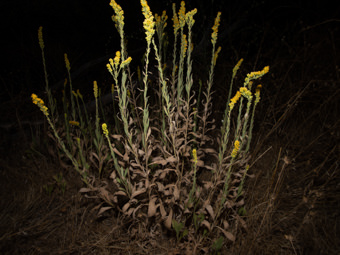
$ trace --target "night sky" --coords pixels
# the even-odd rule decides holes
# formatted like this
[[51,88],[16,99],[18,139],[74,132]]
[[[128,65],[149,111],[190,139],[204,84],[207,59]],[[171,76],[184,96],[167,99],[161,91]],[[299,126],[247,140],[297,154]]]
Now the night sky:
[[[22,0],[16,1],[1,1],[1,29],[2,33],[1,82],[5,88],[0,95],[3,101],[7,101],[8,97],[21,92],[30,94],[33,90],[43,91],[44,81],[40,50],[37,37],[38,26],[43,26],[47,67],[51,86],[62,80],[66,77],[63,54],[67,52],[73,72],[83,65],[109,54],[113,57],[115,51],[119,50],[119,37],[111,18],[113,11],[108,0],[103,1],[95,0],[60,0],[56,1],[38,0]],[[337,4],[324,6],[324,1],[228,1],[218,0],[204,1],[186,1],[187,11],[197,7],[198,12],[195,16],[196,22],[194,29],[194,41],[198,44],[202,42],[202,38],[209,38],[214,19],[218,10],[223,12],[220,29],[221,37],[217,44],[223,46],[225,61],[231,61],[232,66],[241,56],[251,61],[255,57],[257,50],[260,46],[271,47],[274,43],[278,43],[298,32],[303,28],[327,21],[336,19],[339,15],[339,8]],[[125,13],[125,32],[128,43],[128,51],[132,54],[134,65],[139,65],[145,44],[142,24],[143,18],[139,1],[135,0],[116,1],[122,7]],[[82,73],[81,77],[88,82],[88,87],[94,79],[105,83],[107,73],[104,61]],[[169,17],[167,31],[171,35],[172,21],[172,11],[171,7],[173,0],[148,1],[152,12],[160,14],[165,8]],[[261,68],[270,61],[270,57],[263,57],[258,66],[253,68]],[[276,31],[269,37],[262,40],[264,31]],[[210,49],[201,48],[198,50],[210,53]],[[181,1],[175,1],[178,9]]]

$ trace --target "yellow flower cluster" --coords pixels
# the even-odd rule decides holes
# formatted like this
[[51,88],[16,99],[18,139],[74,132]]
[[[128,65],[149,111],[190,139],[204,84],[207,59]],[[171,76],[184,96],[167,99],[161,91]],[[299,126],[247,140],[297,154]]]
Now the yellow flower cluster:
[[31,96],[32,100],[33,103],[37,105],[44,114],[46,116],[48,116],[49,115],[48,110],[48,108],[44,105],[44,101],[38,97],[37,96],[36,94],[32,94]]
[[220,21],[220,18],[221,12],[218,12],[217,15],[216,19],[215,17],[215,22],[213,27],[212,28],[213,32],[212,33],[212,37],[211,41],[213,45],[215,45],[217,40],[218,30],[219,25]]
[[93,88],[94,92],[94,97],[97,98],[98,98],[98,88],[97,81],[94,81],[93,84],[94,84]]
[[106,138],[108,138],[108,134],[109,134],[107,127],[107,125],[108,124],[104,123],[102,125],[103,134],[104,134]]
[[213,59],[213,64],[215,67],[216,63],[217,60],[218,56],[218,55],[221,50],[221,46],[219,47],[217,47],[219,48],[215,51]]
[[70,62],[69,62],[67,54],[65,52],[64,57],[64,59],[66,67],[69,72],[70,69]]
[[196,165],[197,163],[197,153],[196,149],[193,149],[192,151],[194,164]]
[[255,100],[255,104],[257,104],[260,100],[260,91],[262,87],[262,85],[258,85],[256,89],[255,96],[256,97]]
[[235,76],[243,61],[243,58],[241,58],[238,62],[233,69],[233,76]]
[[180,27],[179,20],[176,12],[175,3],[173,3],[173,19],[172,17],[174,31],[174,35],[176,35],[178,30]]
[[187,13],[186,13],[185,17],[187,25],[190,27],[192,27],[194,25],[195,21],[193,18],[193,16],[197,13],[197,9],[195,7],[195,9]]
[[247,86],[250,81],[256,79],[260,78],[261,77],[267,73],[269,72],[269,66],[265,66],[267,67],[264,67],[262,71],[257,71],[249,73],[245,79],[244,86]]
[[41,49],[44,49],[44,44],[42,31],[43,27],[41,25],[38,30],[38,34],[39,44]]
[[252,98],[252,94],[250,90],[249,90],[245,87],[241,87],[240,90],[241,95],[248,99],[249,100],[253,99]]
[[237,139],[234,144],[234,148],[231,154],[231,157],[234,158],[236,157],[238,152],[240,148],[240,143]]
[[155,15],[156,26],[160,26],[163,30],[167,25],[166,20],[167,22],[168,16],[167,17],[166,12],[165,10],[162,12],[162,16],[160,16],[157,14],[155,14]]
[[142,10],[143,14],[145,18],[143,24],[144,30],[145,28],[146,39],[149,44],[155,32],[154,27],[155,26],[154,17],[151,12],[146,0],[141,0]]
[[[119,65],[119,63],[121,58],[121,54],[120,51],[117,51],[115,56],[114,59],[110,58],[109,61],[110,62],[106,65],[109,72],[112,74],[112,73],[114,69],[115,73],[119,73],[118,72],[119,68],[125,68],[124,67],[127,65],[133,60],[131,59],[133,58],[129,57],[125,60]],[[118,69],[118,65],[119,67]]]
[[77,121],[73,121],[71,120],[70,119],[69,124],[74,126],[78,126],[81,124]]
[[121,68],[123,68],[127,65],[133,60],[131,59],[133,58],[129,57],[121,63]]
[[185,13],[186,9],[185,6],[185,2],[183,1],[181,1],[181,6],[179,10],[178,17],[179,15],[179,24],[181,29],[183,29],[185,25],[186,14]]
[[187,50],[187,46],[188,42],[187,41],[186,36],[184,33],[183,35],[181,49],[183,57],[184,58],[185,58]]
[[121,6],[116,3],[115,0],[111,0],[110,4],[115,12],[116,15],[111,16],[116,24],[116,28],[118,26],[121,30],[121,31],[123,30],[124,22],[124,12],[121,7]]
[[235,96],[232,98],[230,103],[229,104],[229,111],[231,111],[234,107],[238,100],[240,99],[241,95],[240,91],[237,91]]

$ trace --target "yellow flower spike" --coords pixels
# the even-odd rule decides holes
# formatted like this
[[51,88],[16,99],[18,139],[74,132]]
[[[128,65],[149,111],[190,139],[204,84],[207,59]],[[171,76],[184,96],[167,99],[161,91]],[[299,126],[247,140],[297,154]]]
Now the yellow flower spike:
[[252,94],[250,90],[249,90],[245,87],[241,87],[240,90],[241,95],[247,98],[248,100],[252,98]]
[[262,71],[257,71],[249,73],[245,79],[244,86],[248,86],[246,85],[252,80],[257,79],[263,76],[267,73],[269,72],[269,66],[265,66],[267,67],[264,67]]
[[183,1],[181,1],[181,6],[178,14],[179,20],[179,25],[181,29],[183,29],[185,25],[185,17],[186,17],[185,13],[186,9],[185,6],[185,2]]
[[93,88],[94,92],[94,97],[97,98],[98,98],[98,88],[97,81],[94,81],[93,84],[94,84]]
[[192,151],[194,164],[196,165],[197,163],[197,153],[196,149],[193,149]]
[[74,121],[70,120],[69,123],[70,125],[74,126],[78,126],[81,124],[77,121]]
[[219,47],[217,47],[219,48],[215,51],[213,60],[213,64],[215,67],[216,63],[217,60],[218,56],[218,55],[221,50],[221,46]]
[[114,65],[116,69],[117,68],[119,64],[121,55],[120,51],[118,51],[117,50],[116,55],[113,61],[114,61],[114,64],[111,64],[113,68]]
[[121,68],[123,68],[127,65],[133,60],[131,59],[133,58],[129,57],[121,63]]
[[185,15],[185,19],[188,26],[191,27],[194,25],[195,21],[193,18],[193,16],[197,13],[197,9],[195,7],[195,9],[189,12]]
[[108,138],[108,134],[109,134],[107,127],[107,125],[108,124],[104,123],[102,125],[103,134],[104,134],[106,138]]
[[32,102],[38,106],[45,116],[48,116],[49,115],[48,110],[48,108],[44,105],[44,101],[38,97],[37,96],[36,94],[32,94],[31,97],[32,98]]
[[174,35],[176,35],[180,27],[179,21],[176,11],[175,3],[173,3],[173,19],[172,17],[174,31]]
[[38,30],[38,34],[39,44],[41,49],[45,49],[44,48],[43,34],[42,31],[43,27],[41,25]]
[[234,148],[231,154],[231,157],[234,158],[236,157],[240,148],[240,143],[237,139],[234,144]]
[[255,96],[256,97],[255,100],[255,104],[257,104],[260,100],[260,91],[262,87],[262,85],[258,85],[256,89]]
[[218,32],[218,28],[220,24],[220,20],[221,12],[218,12],[216,17],[215,20],[214,26],[212,28],[213,32],[212,33],[212,38],[211,40],[212,44],[216,44]]
[[[149,44],[155,32],[154,27],[155,26],[154,17],[151,12],[146,0],[141,0],[142,10],[143,14],[145,18],[143,24],[144,30],[145,28],[146,40]],[[157,14],[157,16],[159,20],[160,23],[160,18]]]
[[121,6],[116,3],[115,0],[111,0],[110,4],[115,12],[115,15],[113,15],[113,19],[117,26],[122,30],[123,30],[124,22],[124,12],[121,7]]
[[243,58],[241,58],[238,62],[233,69],[233,78],[235,76],[243,61]]
[[109,72],[112,73],[113,71],[110,64],[107,64],[106,66]]
[[65,64],[68,71],[70,70],[70,62],[69,62],[67,54],[65,52],[64,56]]
[[233,98],[232,98],[230,103],[229,104],[229,111],[231,111],[234,107],[234,106],[240,98],[241,96],[240,90],[239,92],[238,90]]
[[187,41],[186,36],[187,35],[183,34],[182,45],[181,47],[183,58],[185,58],[187,49]]

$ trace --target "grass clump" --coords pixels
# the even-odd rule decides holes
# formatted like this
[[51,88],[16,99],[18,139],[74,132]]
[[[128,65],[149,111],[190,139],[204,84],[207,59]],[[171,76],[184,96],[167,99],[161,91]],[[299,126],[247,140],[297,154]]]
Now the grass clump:
[[[186,12],[184,0],[178,12],[173,3],[173,30],[174,38],[170,76],[166,77],[164,59],[166,58],[165,45],[170,45],[164,29],[167,25],[167,16],[165,11],[160,15],[153,15],[146,1],[141,0],[142,11],[145,18],[143,24],[145,32],[146,48],[142,82],[143,86],[136,89],[129,67],[132,58],[128,56],[124,31],[124,11],[114,0],[110,3],[114,11],[113,19],[121,40],[120,47],[114,58],[108,60],[107,68],[113,79],[112,93],[114,114],[103,113],[100,103],[100,88],[95,80],[93,84],[93,88],[96,110],[93,122],[86,110],[86,105],[79,91],[73,91],[70,73],[70,64],[65,53],[66,68],[69,74],[69,93],[67,97],[66,81],[63,94],[64,125],[60,124],[56,104],[49,89],[45,64],[46,88],[50,108],[45,107],[44,101],[32,93],[32,100],[45,115],[58,146],[58,152],[67,162],[71,163],[86,185],[81,192],[90,192],[105,201],[98,213],[101,213],[112,207],[126,217],[130,217],[147,229],[157,226],[158,231],[163,231],[163,227],[173,232],[179,241],[188,238],[195,239],[198,246],[208,240],[216,240],[211,243],[216,252],[222,245],[221,235],[231,241],[235,240],[236,223],[234,219],[240,209],[244,210],[244,200],[243,185],[249,169],[248,165],[255,109],[260,100],[260,85],[252,92],[253,83],[269,71],[269,66],[258,72],[252,72],[247,75],[243,84],[231,98],[234,79],[243,60],[239,61],[234,67],[222,125],[217,138],[215,122],[211,119],[214,70],[222,47],[217,47],[218,31],[221,13],[217,14],[212,29],[211,40],[212,46],[210,68],[205,91],[199,85],[199,93],[194,92],[195,84],[192,57],[194,45],[192,41],[192,28],[195,22],[196,9]],[[152,75],[157,82],[150,87],[149,66],[152,60],[158,71]],[[232,126],[233,111],[238,109],[236,127]],[[39,40],[44,59],[42,32],[40,27],[39,32]],[[50,117],[49,108],[53,114],[53,122]],[[132,98],[131,93],[137,93],[141,92]],[[119,112],[114,111],[118,106]]]

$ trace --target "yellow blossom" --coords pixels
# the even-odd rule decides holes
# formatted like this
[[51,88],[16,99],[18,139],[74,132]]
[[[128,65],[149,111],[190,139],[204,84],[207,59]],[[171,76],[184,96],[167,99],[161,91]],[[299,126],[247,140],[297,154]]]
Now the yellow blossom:
[[267,67],[264,67],[262,71],[257,71],[249,73],[245,79],[244,86],[247,86],[250,81],[256,79],[260,78],[261,77],[267,73],[269,72],[269,66],[265,66]]
[[237,139],[234,144],[234,148],[231,154],[232,158],[235,158],[236,157],[238,152],[240,148],[240,143]]
[[32,94],[31,97],[32,98],[32,102],[38,106],[45,116],[48,116],[49,115],[48,110],[48,108],[44,105],[44,101],[38,97],[37,96],[36,94]]
[[70,69],[70,63],[68,59],[66,52],[64,55],[64,59],[66,67],[69,72]]
[[[119,64],[121,55],[120,51],[118,51],[117,50],[116,55],[113,61],[114,61],[114,64],[116,68]],[[111,65],[113,66],[112,62]]]
[[78,121],[74,121],[70,120],[69,123],[71,125],[75,126],[79,126],[80,125]]
[[192,151],[194,164],[196,165],[197,163],[197,153],[196,149],[193,149]]
[[133,60],[131,59],[133,58],[129,57],[121,63],[121,68],[123,68],[127,65]]
[[181,29],[183,29],[185,25],[185,20],[186,16],[185,13],[186,9],[185,6],[185,2],[183,1],[181,1],[181,6],[178,14],[179,20],[179,24]]
[[98,88],[97,81],[94,81],[93,84],[94,84],[93,88],[94,92],[94,97],[97,98],[98,98]]
[[183,56],[183,58],[186,56],[187,46],[188,43],[187,42],[186,36],[184,33],[182,39],[181,52]]
[[102,125],[103,134],[106,135],[104,136],[108,138],[108,134],[109,134],[107,127],[107,125],[108,124],[104,123]]
[[240,90],[241,95],[245,97],[249,100],[252,98],[252,94],[250,90],[249,90],[245,87],[241,87]]
[[221,12],[218,12],[216,17],[215,20],[214,26],[212,28],[213,32],[212,33],[212,37],[211,41],[213,45],[215,45],[217,40],[218,30],[219,25],[220,21],[220,18]]
[[189,12],[185,15],[185,19],[188,26],[191,27],[194,25],[195,21],[193,18],[193,16],[197,13],[197,9],[195,7],[195,9]]
[[256,97],[255,100],[255,104],[257,104],[260,100],[260,90],[262,87],[262,85],[258,85],[256,89],[255,96]]
[[146,39],[149,44],[155,32],[154,27],[155,25],[154,18],[146,0],[141,0],[142,10],[143,14],[145,18],[143,24],[144,30],[145,28]]
[[229,111],[231,111],[234,107],[234,106],[237,102],[241,96],[240,90],[239,92],[238,90],[233,98],[232,98],[230,103],[229,104]]
[[243,61],[243,58],[241,58],[238,62],[233,69],[233,78],[235,76],[237,72]]
[[213,64],[215,67],[216,63],[217,60],[218,56],[218,55],[221,50],[221,46],[219,47],[217,47],[219,48],[215,51],[213,59]]
[[111,0],[110,4],[115,12],[115,15],[112,16],[113,20],[116,24],[116,27],[120,29],[120,33],[121,32],[123,31],[124,23],[124,12],[121,7],[121,6],[116,3],[115,0]]
[[45,49],[44,48],[43,34],[42,31],[43,27],[41,25],[38,30],[38,34],[39,44],[41,49]]
[[173,3],[173,19],[172,17],[173,22],[174,34],[176,35],[178,30],[180,27],[179,21],[176,11],[175,3]]
[[[106,66],[109,72],[112,73],[113,70],[112,69],[110,64],[107,64]],[[112,60],[111,58],[110,60]]]

